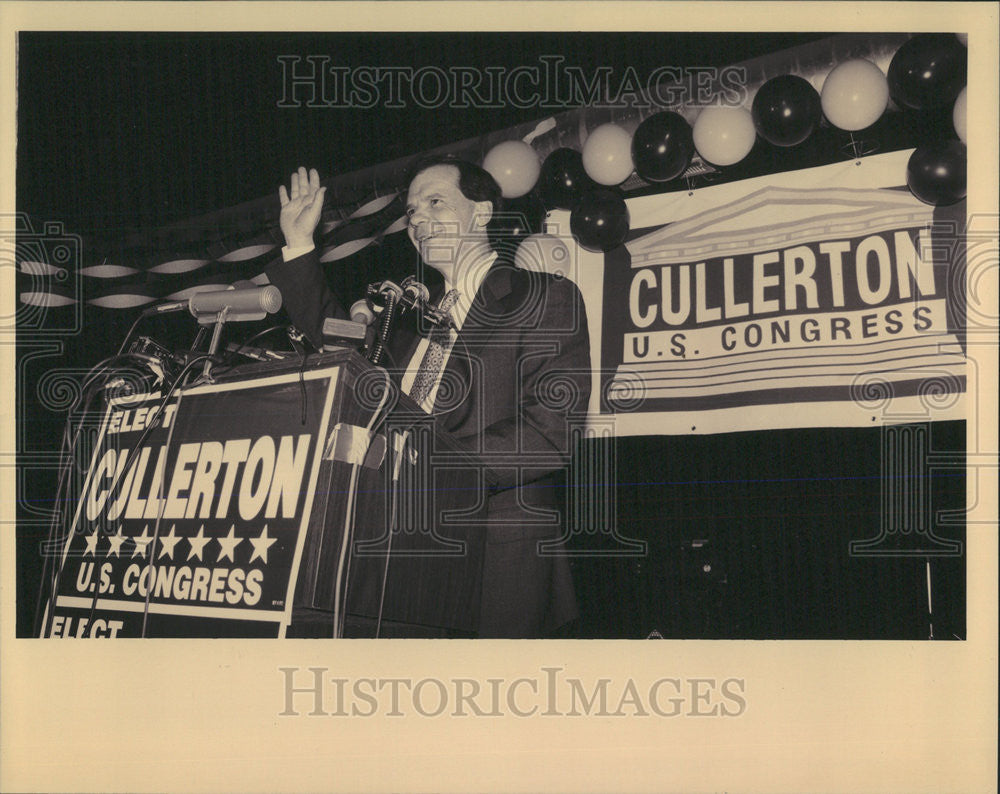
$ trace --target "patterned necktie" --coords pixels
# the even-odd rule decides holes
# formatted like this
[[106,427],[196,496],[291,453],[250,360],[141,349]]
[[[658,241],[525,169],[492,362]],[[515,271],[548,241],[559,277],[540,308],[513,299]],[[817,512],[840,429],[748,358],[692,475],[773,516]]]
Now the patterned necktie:
[[[422,405],[432,390],[441,371],[445,355],[451,343],[451,333],[449,328],[444,325],[437,325],[428,336],[428,345],[415,377],[410,392],[410,396],[418,405]],[[436,308],[444,314],[450,317],[449,313],[457,301],[460,294],[458,290],[450,289]]]

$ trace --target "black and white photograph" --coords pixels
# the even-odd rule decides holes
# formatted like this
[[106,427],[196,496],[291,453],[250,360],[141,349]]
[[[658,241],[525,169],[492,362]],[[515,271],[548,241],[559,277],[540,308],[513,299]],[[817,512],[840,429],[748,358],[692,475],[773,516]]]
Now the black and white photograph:
[[[858,4],[382,3],[271,3],[5,4],[2,14],[4,195],[3,678],[4,790],[879,791],[996,790],[997,4],[880,5],[868,21]],[[67,745],[46,749],[47,726],[71,716]],[[108,750],[87,724],[109,726],[129,759]]]

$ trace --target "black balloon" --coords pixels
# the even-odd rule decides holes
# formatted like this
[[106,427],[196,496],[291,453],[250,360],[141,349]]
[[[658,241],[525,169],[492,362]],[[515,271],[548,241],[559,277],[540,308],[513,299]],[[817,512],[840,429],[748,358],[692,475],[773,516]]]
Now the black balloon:
[[645,180],[656,182],[668,181],[682,174],[690,163],[694,152],[693,132],[691,127],[680,113],[666,111],[655,114],[644,120],[635,131],[632,141],[632,155],[636,173]]
[[535,193],[531,192],[515,199],[504,199],[500,207],[494,214],[489,225],[489,232],[494,245],[511,252],[527,237],[542,232],[547,211],[542,201]]
[[542,165],[538,182],[538,191],[546,207],[550,208],[571,209],[584,193],[597,186],[584,169],[581,152],[568,148],[559,148],[549,154]]
[[624,241],[629,231],[629,215],[625,201],[619,190],[599,187],[585,193],[571,211],[570,226],[572,234],[583,247],[595,251],[606,251],[616,247]]
[[887,75],[891,99],[905,109],[920,110],[951,106],[966,83],[967,75],[967,51],[954,34],[920,34],[904,43],[894,55],[889,67]]
[[937,206],[952,204],[965,198],[967,190],[967,147],[959,141],[951,140],[918,147],[913,153],[908,161],[906,175],[907,184],[912,193],[923,202]]
[[785,147],[799,144],[811,135],[821,119],[821,101],[818,93],[806,79],[792,75],[783,75],[771,79],[764,83],[758,91],[752,103],[752,115],[757,132],[767,141],[773,145]]

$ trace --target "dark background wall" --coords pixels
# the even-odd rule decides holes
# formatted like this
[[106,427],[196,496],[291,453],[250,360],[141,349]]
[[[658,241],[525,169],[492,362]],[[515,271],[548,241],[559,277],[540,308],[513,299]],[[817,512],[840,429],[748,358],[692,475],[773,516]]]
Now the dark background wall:
[[[641,437],[616,440],[618,535],[646,543],[645,554],[603,558],[599,552],[628,552],[626,544],[605,534],[574,537],[570,545],[578,551],[597,551],[596,556],[577,556],[573,563],[583,614],[583,636],[644,638],[654,632],[672,638],[923,639],[965,638],[965,576],[964,525],[948,511],[962,512],[965,502],[965,470],[943,463],[953,453],[960,459],[965,448],[965,422],[938,422],[907,428],[835,428],[736,433],[697,437]],[[911,460],[923,459],[907,476],[883,476],[883,461],[901,432],[919,434],[927,446]],[[903,498],[916,507],[906,522],[886,523],[887,500]],[[927,564],[930,563],[933,616],[928,611]],[[852,550],[852,544],[879,539],[868,548]]]

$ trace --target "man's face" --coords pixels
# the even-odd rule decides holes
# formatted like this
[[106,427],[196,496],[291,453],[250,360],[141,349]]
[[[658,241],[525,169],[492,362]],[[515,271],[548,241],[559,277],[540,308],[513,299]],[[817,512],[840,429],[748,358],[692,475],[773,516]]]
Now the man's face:
[[465,197],[459,186],[459,170],[456,166],[441,164],[432,166],[417,174],[410,184],[407,199],[408,234],[424,262],[451,278],[463,255],[467,255],[486,241],[485,228],[490,216],[491,202],[475,202]]

